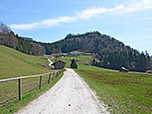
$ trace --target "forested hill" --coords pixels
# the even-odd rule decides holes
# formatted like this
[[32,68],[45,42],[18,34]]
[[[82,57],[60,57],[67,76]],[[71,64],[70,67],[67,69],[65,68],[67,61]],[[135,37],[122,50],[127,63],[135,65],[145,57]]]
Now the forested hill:
[[133,50],[130,47],[126,46],[121,42],[107,35],[103,35],[98,32],[90,32],[83,34],[79,35],[75,35],[69,34],[62,40],[58,41],[54,43],[43,43],[44,48],[45,47],[47,55],[48,54],[54,53],[58,53],[62,52],[65,53],[70,52],[76,50],[86,52],[96,53],[105,52],[122,51],[129,50]]
[[10,47],[17,50],[27,54],[30,54],[38,56],[43,55],[45,52],[45,48],[42,46],[37,42],[33,41],[33,39],[31,38],[24,37],[20,37],[16,34],[15,36],[14,32],[11,29],[1,22],[0,23],[0,45],[4,45],[5,46]]
[[89,33],[75,35],[69,34],[62,40],[58,41],[54,43],[42,43],[42,44],[45,48],[47,54],[56,53],[61,53],[59,52],[65,53],[77,50],[78,51],[80,51],[94,53],[95,57],[99,59],[100,61],[98,62],[94,60],[92,64],[96,66],[110,68],[115,69],[119,69],[123,66],[130,69],[130,70],[137,71],[145,71],[151,68],[150,67],[151,62],[149,56],[147,56],[143,53],[140,53],[134,49],[133,49],[128,46],[126,46],[121,42],[107,35],[101,34],[98,32],[87,32]]

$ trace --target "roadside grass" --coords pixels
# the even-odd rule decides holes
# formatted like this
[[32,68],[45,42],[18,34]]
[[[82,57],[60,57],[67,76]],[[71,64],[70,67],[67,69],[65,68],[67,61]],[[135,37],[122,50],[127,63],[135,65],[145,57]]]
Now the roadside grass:
[[[18,80],[11,80],[13,81],[1,82],[0,81],[0,86],[1,90],[0,95],[0,104],[3,104],[8,103],[12,100],[17,98],[18,100]],[[23,97],[26,93],[27,95],[30,91],[39,86],[40,78],[41,77],[35,77],[33,78],[29,78],[23,79],[21,80],[22,86],[22,91]],[[47,75],[45,76],[43,76],[42,79],[42,83],[44,83],[48,80],[49,76]]]
[[[41,74],[51,72],[53,72],[53,70],[50,70],[48,66],[44,68],[43,65],[48,63],[48,61],[42,57],[38,56],[34,56],[25,54],[11,48],[0,45],[0,79],[5,79],[9,78],[25,76],[32,75]],[[52,87],[53,83],[55,83],[55,81],[53,81],[48,87],[48,84],[45,84],[42,90],[36,89],[35,89],[38,85],[39,87],[39,81],[40,81],[39,77],[34,77],[36,78],[32,78],[22,79],[22,90],[23,98],[22,102],[18,101],[18,80],[11,81],[5,82],[0,82],[0,114],[5,114],[9,113],[9,110],[13,110],[13,113],[16,109],[17,110],[29,103],[31,100],[35,98],[49,88]],[[42,84],[48,80],[48,76],[43,76]],[[6,104],[4,105],[2,107],[2,104]],[[30,97],[32,98],[28,98],[28,96]],[[27,100],[25,99],[26,97],[27,99]]]
[[96,91],[97,96],[99,96],[99,99],[109,106],[108,110],[112,113],[117,114],[136,114],[134,113],[141,114],[151,114],[152,110],[152,74],[147,74],[130,72],[128,73],[119,72],[115,70],[106,69],[88,65],[87,66],[86,61],[90,63],[91,57],[82,56],[75,58],[75,57],[69,57],[61,58],[62,60],[67,62],[67,67],[69,67],[70,61],[72,59],[78,60],[77,65],[78,63],[78,69],[74,69],[88,84],[92,89]]
[[[32,101],[37,98],[48,90],[59,81],[62,76],[63,76],[63,71],[57,78],[56,77],[54,81],[53,78],[50,83],[51,84],[44,84],[42,87],[42,89],[36,88],[35,88],[31,91],[27,93],[29,94],[25,94],[22,98],[22,101],[19,101],[18,98],[17,98],[13,100],[7,104],[1,105],[0,108],[0,114],[12,114],[16,112],[20,109],[24,107],[30,103]],[[27,80],[23,80],[23,83],[27,83],[26,82]],[[23,85],[22,87],[23,89],[25,88],[24,84]],[[42,81],[44,82],[47,80],[45,79]],[[15,83],[17,83],[16,81]],[[17,90],[17,87],[16,88]]]

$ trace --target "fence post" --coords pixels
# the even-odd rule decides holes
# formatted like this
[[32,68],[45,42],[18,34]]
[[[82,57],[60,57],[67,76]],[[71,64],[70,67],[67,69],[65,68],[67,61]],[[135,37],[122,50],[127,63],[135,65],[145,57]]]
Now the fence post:
[[57,76],[58,78],[59,75],[59,70]]
[[57,71],[57,73],[56,77],[58,77],[59,71]]
[[60,73],[60,69],[58,72],[58,76],[56,77],[58,77]]
[[58,71],[57,70],[55,77],[56,79],[58,75]]
[[53,80],[55,80],[55,78],[56,72],[54,70]]
[[19,97],[19,100],[22,100],[22,96],[21,83],[21,79],[18,79],[19,84],[18,82],[19,86],[18,84]]
[[39,89],[41,89],[42,83],[42,76],[40,76],[40,80]]
[[51,73],[49,74],[48,85],[50,83],[51,77]]

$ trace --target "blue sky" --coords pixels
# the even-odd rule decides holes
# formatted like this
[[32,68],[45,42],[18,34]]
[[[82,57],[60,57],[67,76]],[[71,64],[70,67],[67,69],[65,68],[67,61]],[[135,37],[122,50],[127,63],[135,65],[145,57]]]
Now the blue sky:
[[98,31],[104,34],[110,35],[111,36],[140,51],[144,51],[146,50],[150,53],[152,53],[152,0],[72,0],[25,0],[1,0],[0,9],[0,20],[12,29],[13,31],[21,36],[25,36],[30,37],[37,41],[47,42],[51,42],[56,41],[65,37],[69,33],[75,34],[79,33],[83,33],[93,31]]

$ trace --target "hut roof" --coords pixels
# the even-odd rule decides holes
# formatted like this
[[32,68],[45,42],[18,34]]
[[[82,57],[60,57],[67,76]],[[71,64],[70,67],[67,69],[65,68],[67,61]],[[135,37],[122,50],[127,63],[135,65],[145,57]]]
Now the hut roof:
[[62,63],[66,64],[67,63],[61,60],[59,60],[57,61],[51,65],[55,65],[57,63]]

